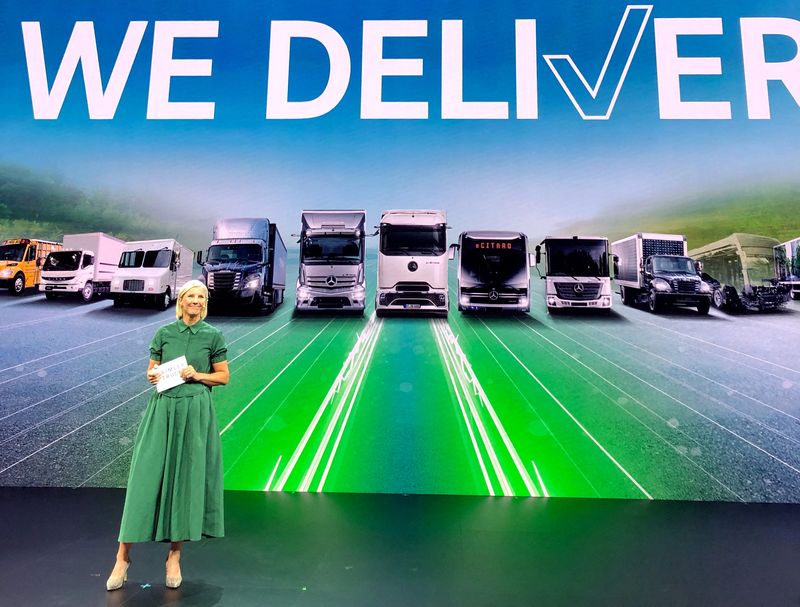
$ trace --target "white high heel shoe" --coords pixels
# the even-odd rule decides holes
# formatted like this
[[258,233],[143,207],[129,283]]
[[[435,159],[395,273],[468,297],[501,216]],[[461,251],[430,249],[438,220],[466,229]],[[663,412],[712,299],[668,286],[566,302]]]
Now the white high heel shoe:
[[125,581],[127,581],[128,577],[127,573],[131,562],[127,560],[126,564],[125,569],[121,575],[114,575],[112,570],[112,573],[107,580],[106,585],[107,590],[110,591],[116,590],[122,587]]

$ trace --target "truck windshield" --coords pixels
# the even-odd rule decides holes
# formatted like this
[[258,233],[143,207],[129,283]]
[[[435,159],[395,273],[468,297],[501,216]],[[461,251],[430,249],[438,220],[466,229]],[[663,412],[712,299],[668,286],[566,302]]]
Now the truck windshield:
[[168,249],[157,250],[147,251],[144,256],[143,267],[150,268],[162,268],[169,267],[172,255],[172,251]]
[[82,255],[80,251],[61,251],[48,254],[44,264],[43,270],[48,271],[74,271],[79,269]]
[[14,244],[10,245],[0,245],[0,261],[15,261],[17,262],[22,261],[26,245],[24,244]]
[[261,263],[263,259],[261,246],[257,244],[231,244],[229,245],[214,245],[209,248],[207,263]]
[[380,252],[385,255],[414,255],[437,256],[443,255],[446,249],[446,226],[442,224],[431,226],[400,225],[382,224],[380,228]]
[[358,238],[349,236],[337,235],[317,235],[305,237],[302,242],[302,262],[314,262],[361,263],[361,246]]
[[461,269],[461,283],[465,286],[489,285],[494,286],[526,286],[529,277],[528,270],[529,265],[525,242],[522,238],[510,240],[481,239],[463,238],[459,257]]
[[688,257],[670,256],[655,256],[652,258],[653,272],[676,273],[680,273],[697,274],[694,260]]
[[141,250],[137,250],[133,251],[126,251],[122,253],[118,266],[120,268],[136,268],[141,267],[144,256],[144,252]]
[[545,251],[547,258],[547,276],[594,277],[605,277],[609,276],[607,249],[608,245],[606,240],[598,239],[552,239],[545,242]]

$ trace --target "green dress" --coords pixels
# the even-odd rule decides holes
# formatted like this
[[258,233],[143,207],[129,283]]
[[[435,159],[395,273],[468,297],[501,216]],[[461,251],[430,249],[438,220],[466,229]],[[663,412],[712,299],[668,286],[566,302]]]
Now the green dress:
[[[199,382],[188,382],[159,393],[154,388],[136,437],[119,537],[120,542],[197,540],[203,537],[220,537],[224,535],[223,508],[223,474],[221,446],[211,395],[211,388]],[[151,359],[166,363],[185,354],[188,363],[201,373],[212,372],[212,364],[227,360],[227,349],[221,332],[204,321],[188,326],[180,319],[158,329],[150,345]]]

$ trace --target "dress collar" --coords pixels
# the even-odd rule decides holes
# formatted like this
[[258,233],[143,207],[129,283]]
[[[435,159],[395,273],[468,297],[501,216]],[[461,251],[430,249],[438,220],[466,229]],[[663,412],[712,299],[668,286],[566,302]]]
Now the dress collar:
[[179,328],[179,332],[183,333],[187,330],[191,331],[192,334],[196,334],[199,331],[200,325],[204,322],[201,320],[196,323],[192,325],[186,325],[182,319],[178,319],[177,322]]

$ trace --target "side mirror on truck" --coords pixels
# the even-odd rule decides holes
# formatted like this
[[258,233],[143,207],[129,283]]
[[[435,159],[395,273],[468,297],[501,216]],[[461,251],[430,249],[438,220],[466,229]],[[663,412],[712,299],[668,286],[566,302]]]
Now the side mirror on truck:
[[700,261],[695,261],[695,267],[698,274],[698,275],[702,274],[703,270],[703,263]]
[[533,265],[539,266],[538,265],[541,261],[541,247],[540,245],[536,245],[535,250],[534,261]]
[[613,279],[617,279],[619,275],[619,256],[614,254],[612,258],[613,262]]
[[201,251],[197,251],[196,254],[195,258],[198,265],[202,266],[203,264],[203,252]]
[[448,251],[448,260],[454,260],[455,258],[455,252],[460,248],[459,244],[455,243],[454,243],[449,246]]

